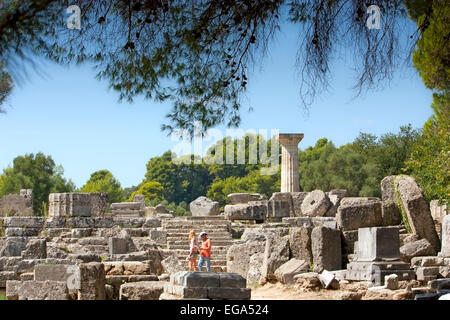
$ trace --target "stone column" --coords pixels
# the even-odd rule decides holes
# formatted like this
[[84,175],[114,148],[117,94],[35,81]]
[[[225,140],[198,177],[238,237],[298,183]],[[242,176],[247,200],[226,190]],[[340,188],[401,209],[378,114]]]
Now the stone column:
[[282,146],[282,152],[281,175],[281,192],[300,192],[299,183],[298,160],[298,144],[303,138],[305,134],[279,134],[279,141]]

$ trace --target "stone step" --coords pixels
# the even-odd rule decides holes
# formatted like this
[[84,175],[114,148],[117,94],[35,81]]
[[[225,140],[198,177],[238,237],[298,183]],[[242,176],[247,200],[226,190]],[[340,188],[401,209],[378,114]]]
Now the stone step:
[[226,226],[231,225],[231,222],[227,220],[205,221],[200,220],[190,221],[175,220],[171,219],[172,220],[168,220],[162,221],[162,226],[165,227],[178,227],[182,226],[187,227],[210,226]]
[[[170,253],[175,253],[179,256],[186,257],[189,253],[189,249],[179,249],[167,248],[169,249],[164,249],[166,250]],[[228,247],[224,247],[226,248],[215,249],[213,248],[212,252],[212,256],[214,257],[223,256],[225,257],[227,253],[228,249]]]
[[227,231],[230,229],[226,226],[210,226],[204,227],[194,226],[196,227],[190,226],[170,226],[166,227],[163,227],[163,231],[164,230],[168,232],[176,232],[176,231],[189,233],[192,229],[193,230],[198,234],[203,231],[208,232],[212,232],[216,231],[221,232]]
[[[169,231],[165,230],[168,238],[170,237],[183,238],[183,237],[187,239],[189,235],[189,232],[183,232],[183,230],[171,230]],[[204,231],[207,232],[208,238],[209,238],[216,237],[214,238],[221,237],[226,237],[231,236],[231,233],[227,231],[222,230],[218,231],[214,231],[212,232]],[[199,234],[200,233],[197,233],[197,237]]]
[[[219,247],[226,247],[227,250],[233,243],[232,241],[227,241],[229,242],[222,242],[215,244],[213,242],[212,246],[212,250],[221,250],[217,248]],[[178,249],[189,250],[189,245],[181,244],[174,244],[168,243],[167,245],[168,249]]]
[[[216,246],[229,246],[233,244],[233,243],[232,239],[212,239],[212,244]],[[187,241],[181,240],[169,240],[165,243],[168,245],[179,245],[188,248],[190,247],[188,243],[185,242]],[[200,247],[201,245],[199,242],[198,246]]]

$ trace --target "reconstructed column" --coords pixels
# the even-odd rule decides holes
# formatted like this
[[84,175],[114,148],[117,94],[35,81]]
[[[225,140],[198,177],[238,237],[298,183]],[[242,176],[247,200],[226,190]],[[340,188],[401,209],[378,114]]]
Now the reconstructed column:
[[279,134],[279,142],[282,146],[282,152],[281,175],[281,192],[300,192],[299,183],[298,158],[298,144],[303,138],[305,134]]

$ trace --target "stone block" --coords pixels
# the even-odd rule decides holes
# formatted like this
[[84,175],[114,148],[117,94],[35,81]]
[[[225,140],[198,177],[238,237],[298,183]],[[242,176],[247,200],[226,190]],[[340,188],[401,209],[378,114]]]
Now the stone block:
[[220,278],[219,273],[209,272],[188,272],[182,277],[181,281],[181,285],[188,288],[199,288],[220,287]]
[[294,216],[298,217],[303,216],[301,206],[303,202],[303,201],[308,194],[308,192],[291,192],[292,201],[293,205]]
[[219,202],[213,201],[207,198],[208,197],[201,196],[196,199],[190,203],[190,211],[192,214],[192,216],[215,216],[219,215],[220,211],[219,212],[220,206]]
[[52,217],[64,216],[69,217],[91,217],[91,197],[89,193],[54,193],[49,195],[49,216]]
[[[251,257],[258,253],[263,254],[265,250],[265,237],[260,241],[249,241],[246,243],[238,244],[234,244],[228,248],[227,255],[227,272],[235,273],[239,274],[244,277],[246,277],[250,267],[250,261]],[[257,269],[260,270],[261,266]]]
[[8,281],[6,288],[6,294],[8,299],[15,300],[69,300],[68,290],[67,286],[65,282],[51,281]]
[[154,241],[158,244],[162,244],[165,245],[167,241],[167,233],[166,231],[154,230],[150,230],[149,233],[149,238]]
[[302,214],[308,216],[313,217],[320,216],[324,216],[330,207],[331,206],[331,202],[327,195],[323,191],[319,190],[315,190],[307,194],[302,203],[301,208]]
[[[21,194],[20,195],[12,194],[6,195],[0,198],[0,216],[10,216],[8,217],[17,216],[33,216],[33,205],[32,190],[21,190]],[[31,192],[31,196],[27,194],[27,191]]]
[[207,288],[207,298],[215,300],[250,300],[251,296],[251,289],[249,288],[229,288],[209,287],[211,288]]
[[220,287],[233,288],[245,288],[246,286],[246,279],[240,275],[239,274],[231,273],[219,273],[219,285]]
[[77,238],[90,237],[92,234],[92,229],[90,228],[78,228],[76,229],[72,229],[71,232],[72,238]]
[[377,227],[373,228],[360,228],[358,231],[358,240],[356,248],[357,261],[369,261],[392,260],[397,260],[400,258],[399,245],[399,232],[398,228],[392,227]]
[[282,217],[287,217],[294,216],[293,200],[290,192],[275,192],[271,197],[268,202],[268,206],[267,217],[275,221],[281,221]]
[[185,299],[207,299],[208,297],[208,288],[206,287],[185,287],[177,285],[167,284],[165,286],[165,291],[171,294],[173,294]]
[[78,289],[79,286],[77,285],[79,276],[79,267],[75,265],[61,264],[37,264],[34,268],[34,280],[39,281],[47,281],[45,280],[55,281],[66,282],[70,289]]
[[295,258],[293,258],[276,269],[274,273],[275,276],[278,281],[285,284],[294,284],[294,276],[298,274],[308,272],[310,268],[310,263],[304,260],[300,260]]
[[441,257],[450,258],[450,215],[446,215],[443,220],[442,227],[442,248],[440,254]]
[[384,284],[384,280],[387,275],[395,274],[399,277],[398,279],[399,281],[408,280],[415,280],[415,274],[413,270],[410,270],[409,264],[407,263],[395,261],[380,261],[370,262],[358,261],[354,261],[347,264],[347,270],[346,279],[354,281],[371,281],[380,286]]
[[351,254],[355,252],[355,244],[358,240],[358,235],[359,231],[358,230],[355,230],[351,231],[346,231],[342,232],[342,244],[341,242],[343,253],[347,254]]
[[314,270],[316,272],[321,272],[326,269],[330,271],[333,270],[340,270],[342,266],[341,247],[341,232],[335,229],[324,227],[315,227],[312,231],[311,236],[312,252],[313,256]]
[[112,237],[108,240],[109,255],[122,254],[126,254],[127,252],[127,240],[126,238]]
[[427,239],[437,253],[440,248],[440,241],[435,228],[434,222],[431,215],[429,205],[426,201],[421,188],[417,184],[413,177],[402,175],[396,177],[394,180],[394,185],[398,193],[400,201],[407,216],[409,224],[413,233],[417,234],[420,238]]
[[337,210],[340,205],[341,200],[345,197],[347,196],[347,190],[343,189],[335,189],[328,192],[326,192],[326,194],[330,200],[331,204],[329,208],[325,214],[323,215],[326,217],[335,217],[337,213]]
[[251,254],[248,264],[248,269],[246,277],[248,285],[249,284],[259,283],[262,277],[262,270],[264,258],[264,253],[257,253],[252,255]]
[[161,220],[156,218],[146,218],[144,222],[143,227],[148,228],[156,228],[161,227]]
[[381,201],[377,198],[359,198],[343,198],[337,211],[336,219],[338,227],[343,231],[356,230],[360,228],[382,226]]
[[30,239],[29,237],[8,237],[3,245],[0,249],[0,257],[8,257],[21,256],[21,252],[25,249]]
[[0,271],[0,288],[5,288],[6,286],[6,282],[10,280],[18,280],[18,277],[16,272],[12,271]]
[[47,252],[46,239],[31,239],[27,244],[24,250],[22,251],[21,256],[24,259],[43,259],[47,258]]
[[334,273],[325,270],[319,275],[319,279],[324,289],[339,289],[339,282],[336,278],[334,274]]
[[274,272],[282,265],[289,260],[290,255],[289,240],[287,237],[281,237],[277,235],[271,234],[267,234],[266,237],[265,248],[262,269],[261,273],[262,279],[268,281],[272,279],[276,279]]
[[25,228],[11,227],[5,229],[5,233],[6,237],[23,237],[38,236],[39,232],[40,234],[41,229],[29,228]]
[[295,227],[290,229],[289,245],[290,245],[291,256],[300,260],[303,260],[310,264],[311,264],[313,260],[311,242],[311,237],[312,227]]
[[103,263],[91,262],[93,263],[85,263],[80,265],[80,288],[78,291],[78,300],[105,300],[106,295],[105,290],[105,272]]
[[232,205],[239,204],[243,204],[247,203],[251,201],[259,201],[263,200],[263,198],[260,194],[254,193],[232,193],[227,196],[230,201]]
[[267,201],[251,201],[251,202],[244,204],[226,205],[224,209],[224,215],[226,219],[233,220],[247,220],[264,221],[267,216],[267,212],[268,208]]
[[400,255],[402,260],[408,262],[410,262],[413,257],[424,256],[431,256],[436,254],[432,246],[427,239],[421,239],[421,240],[410,242],[400,247]]
[[422,281],[429,281],[434,279],[438,276],[439,272],[439,267],[418,267],[416,270],[416,274],[417,280]]
[[163,293],[164,289],[165,282],[159,281],[141,281],[143,282],[125,283],[120,286],[119,300],[159,300],[160,295]]
[[42,229],[44,224],[44,219],[41,217],[5,217],[7,218],[3,218],[3,226],[6,228],[27,228],[38,229]]
[[385,288],[392,290],[397,290],[399,286],[398,277],[398,275],[396,274],[391,274],[384,277]]
[[165,271],[165,273],[171,274],[174,273],[185,270],[184,269],[184,267],[180,262],[176,254],[173,254],[168,257],[162,260],[161,263],[162,266]]

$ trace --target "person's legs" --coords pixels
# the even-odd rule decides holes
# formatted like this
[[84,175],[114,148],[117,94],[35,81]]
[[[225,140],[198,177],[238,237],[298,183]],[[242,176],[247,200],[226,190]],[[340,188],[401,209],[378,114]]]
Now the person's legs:
[[210,263],[210,258],[205,258],[207,272],[210,272],[210,267],[211,261]]
[[198,264],[198,271],[202,271],[203,261],[204,263],[204,258],[202,257],[200,257]]

